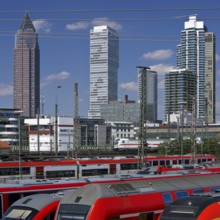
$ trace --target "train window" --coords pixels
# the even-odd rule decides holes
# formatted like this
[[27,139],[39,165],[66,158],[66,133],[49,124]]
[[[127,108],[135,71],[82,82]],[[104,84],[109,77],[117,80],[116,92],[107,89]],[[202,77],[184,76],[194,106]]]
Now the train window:
[[201,159],[197,159],[199,165],[201,163]]
[[190,161],[187,159],[185,159],[184,163],[186,164],[190,164]]
[[162,161],[159,161],[160,165],[165,165],[165,161],[164,160],[160,160]]
[[166,160],[166,165],[170,165],[170,160]]
[[59,210],[58,211],[58,215],[57,219],[60,220],[72,219],[75,220],[85,220],[88,212],[90,208],[91,207],[87,205],[65,204],[60,204]]
[[172,198],[170,193],[169,192],[167,193],[162,193],[163,199],[165,204],[168,204],[173,202]]
[[187,196],[189,196],[187,191],[178,191],[175,193],[177,198],[189,197]]
[[153,166],[157,166],[158,165],[158,161],[153,161]]
[[177,164],[177,160],[173,160],[172,164],[173,162],[173,165],[175,165]]
[[204,158],[202,158],[202,163],[206,162],[206,159]]
[[46,178],[55,178],[70,177],[75,177],[75,170],[61,170],[59,171],[46,171]]
[[82,170],[82,176],[94,176],[99,175],[108,174],[108,169],[107,168],[105,169],[90,169]]
[[191,191],[193,191],[193,194],[200,194],[205,192],[205,190],[203,189],[196,189]]
[[37,210],[30,208],[26,208],[18,206],[13,206],[11,207],[7,210],[3,216],[3,219],[8,220],[17,219],[28,220],[32,220],[34,217],[38,212]]
[[120,164],[120,169],[123,170],[136,170],[138,165],[136,164],[138,163],[126,163],[124,164]]
[[[1,168],[0,171],[0,176],[11,175],[9,176],[15,175],[19,175],[19,167],[15,168]],[[22,167],[22,168],[21,170],[23,175],[30,175],[30,167]]]
[[215,188],[211,187],[213,188],[209,188],[210,193],[211,192],[215,192],[220,191],[220,188]]

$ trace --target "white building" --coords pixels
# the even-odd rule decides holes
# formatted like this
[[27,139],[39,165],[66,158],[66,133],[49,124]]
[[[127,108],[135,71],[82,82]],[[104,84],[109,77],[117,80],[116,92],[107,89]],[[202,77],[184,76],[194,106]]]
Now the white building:
[[90,32],[90,107],[88,115],[89,118],[101,118],[100,111],[100,104],[108,104],[108,102],[113,100],[117,100],[118,96],[118,78],[119,56],[119,42],[118,35],[115,30],[107,26],[95,26]]
[[134,139],[135,137],[134,124],[132,122],[116,121],[114,122],[107,122],[107,124],[111,125],[112,133],[112,139],[115,140],[122,138]]
[[49,118],[39,118],[39,122],[37,118],[25,119],[25,124],[29,126],[29,150],[34,152],[35,151],[40,151],[38,152],[45,151],[50,151],[54,152],[56,151],[55,140],[56,136],[57,138],[57,148],[58,152],[61,151],[68,151],[73,149],[73,118],[71,117],[58,117],[57,120],[57,136],[56,134],[55,123],[55,119],[56,118],[53,117]]

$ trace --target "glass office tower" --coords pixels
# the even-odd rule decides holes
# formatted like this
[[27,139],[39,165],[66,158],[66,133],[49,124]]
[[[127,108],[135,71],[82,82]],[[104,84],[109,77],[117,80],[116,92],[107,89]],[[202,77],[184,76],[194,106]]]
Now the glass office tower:
[[36,117],[36,114],[39,109],[40,105],[40,52],[38,42],[38,36],[28,13],[27,12],[19,29],[16,35],[14,53],[14,108],[19,109],[23,112],[23,116],[28,117]]

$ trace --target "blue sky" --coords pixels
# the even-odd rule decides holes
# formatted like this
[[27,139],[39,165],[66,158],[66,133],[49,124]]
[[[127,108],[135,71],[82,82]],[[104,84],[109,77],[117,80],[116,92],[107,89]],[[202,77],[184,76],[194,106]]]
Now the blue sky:
[[[13,108],[13,51],[15,40],[15,35],[22,21],[25,11],[29,11],[31,17],[38,32],[41,58],[41,95],[45,97],[44,113],[48,115],[53,115],[56,96],[58,99],[59,115],[66,115],[70,116],[73,114],[74,102],[73,95],[74,87],[74,83],[78,82],[79,88],[79,112],[81,116],[87,117],[87,113],[89,108],[89,32],[92,27],[98,25],[108,25],[117,30],[120,38],[120,57],[118,78],[119,84],[119,99],[123,99],[126,94],[133,100],[137,100],[137,72],[136,65],[149,66],[153,70],[158,71],[158,113],[159,119],[162,119],[163,107],[162,96],[163,98],[163,77],[165,72],[176,67],[176,45],[179,43],[181,30],[184,29],[184,23],[190,15],[197,14],[197,20],[204,21],[210,32],[214,32],[216,36],[216,101],[217,119],[220,119],[220,101],[219,88],[220,82],[219,49],[220,19],[220,1],[212,0],[155,0],[153,1],[147,0],[40,0],[0,0],[0,97],[0,108]],[[63,87],[57,89],[58,85]]]

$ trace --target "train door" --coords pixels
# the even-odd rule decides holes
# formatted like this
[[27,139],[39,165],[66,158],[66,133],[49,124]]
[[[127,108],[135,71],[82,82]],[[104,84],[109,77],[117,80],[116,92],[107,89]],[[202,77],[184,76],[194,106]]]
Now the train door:
[[44,167],[36,167],[36,179],[44,179]]
[[110,164],[110,174],[116,174],[116,164]]

